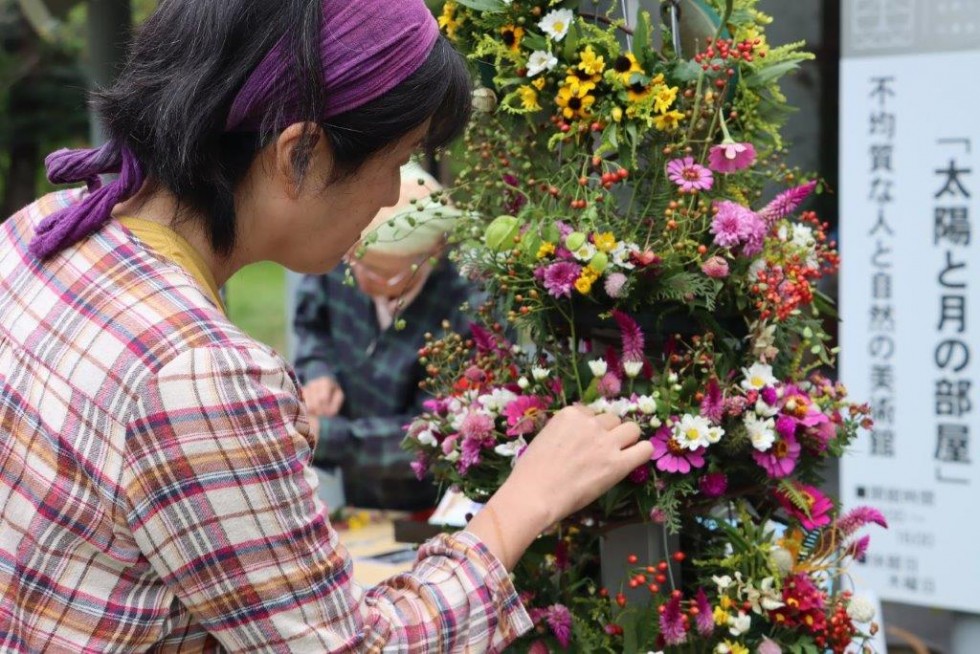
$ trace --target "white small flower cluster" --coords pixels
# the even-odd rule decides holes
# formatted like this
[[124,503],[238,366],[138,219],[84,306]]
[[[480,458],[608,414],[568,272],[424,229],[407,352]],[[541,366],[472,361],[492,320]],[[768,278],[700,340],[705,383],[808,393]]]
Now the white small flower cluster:
[[[778,406],[773,406],[769,404],[760,396],[757,400],[753,409],[745,412],[742,419],[753,447],[757,450],[762,452],[769,451],[776,440],[775,417],[779,411]],[[741,385],[744,390],[760,392],[767,387],[780,391],[780,385],[770,365],[760,362],[756,362],[749,367],[741,369],[744,375]]]
[[681,447],[692,451],[718,443],[724,435],[724,429],[711,423],[708,419],[699,415],[685,414],[673,425],[673,439]]

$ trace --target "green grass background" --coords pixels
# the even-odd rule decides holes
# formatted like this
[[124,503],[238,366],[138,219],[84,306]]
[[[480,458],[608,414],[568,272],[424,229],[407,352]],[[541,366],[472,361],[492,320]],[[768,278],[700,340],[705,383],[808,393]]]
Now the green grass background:
[[261,262],[243,268],[228,281],[225,288],[228,313],[230,319],[252,337],[271,346],[286,357],[286,339],[287,317],[285,313],[286,299],[286,277],[284,268],[271,262]]

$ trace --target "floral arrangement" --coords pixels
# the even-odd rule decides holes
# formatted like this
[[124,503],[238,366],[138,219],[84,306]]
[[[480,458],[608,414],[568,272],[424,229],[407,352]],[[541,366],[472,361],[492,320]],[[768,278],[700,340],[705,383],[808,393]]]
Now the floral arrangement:
[[[826,225],[805,203],[823,184],[782,163],[781,126],[787,112],[778,80],[809,56],[799,43],[772,47],[763,32],[770,19],[755,8],[756,0],[697,0],[664,3],[663,27],[642,11],[633,20],[618,13],[627,3],[548,0],[445,0],[438,14],[442,30],[471,60],[482,82],[451,200],[465,211],[454,236],[459,267],[495,299],[482,308],[469,333],[433,335],[420,352],[432,398],[409,428],[405,446],[416,453],[415,470],[484,500],[506,480],[514,462],[551,414],[573,401],[638,422],[654,446],[654,457],[585,511],[564,521],[534,544],[514,573],[538,629],[519,644],[525,651],[775,653],[843,652],[875,630],[868,604],[842,589],[848,562],[863,555],[869,542],[859,529],[886,521],[874,508],[857,508],[845,514],[820,488],[824,466],[870,424],[867,407],[850,401],[843,385],[831,380],[835,352],[826,325],[836,316],[818,285],[840,262]],[[662,546],[655,560],[603,560],[601,552],[617,527],[640,521]],[[619,587],[603,585],[612,565],[621,569]]]

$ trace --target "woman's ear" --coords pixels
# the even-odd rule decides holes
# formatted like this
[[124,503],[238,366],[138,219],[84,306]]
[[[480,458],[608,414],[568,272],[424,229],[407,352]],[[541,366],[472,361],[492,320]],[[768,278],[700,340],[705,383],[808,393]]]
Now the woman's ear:
[[295,198],[299,196],[307,176],[311,169],[315,169],[328,179],[331,173],[333,165],[332,151],[321,127],[315,123],[306,122],[291,124],[280,133],[273,145],[275,175],[281,182],[285,191],[289,197]]

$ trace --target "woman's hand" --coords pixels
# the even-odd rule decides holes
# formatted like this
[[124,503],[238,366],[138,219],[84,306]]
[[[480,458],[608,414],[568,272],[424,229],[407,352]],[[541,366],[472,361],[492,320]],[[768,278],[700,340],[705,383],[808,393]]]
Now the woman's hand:
[[342,388],[332,377],[324,376],[311,381],[303,387],[303,394],[308,411],[312,417],[334,417],[339,413],[345,398]]
[[654,450],[648,440],[639,441],[640,429],[634,422],[624,423],[612,414],[596,415],[582,406],[572,406],[558,412],[519,458],[512,474],[479,514],[470,523],[468,529],[480,537],[508,568],[512,568],[528,545],[548,526],[590,503],[639,466],[649,461]]

